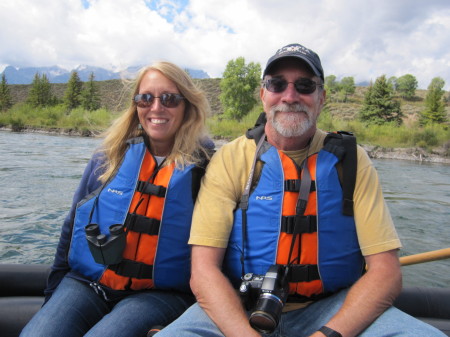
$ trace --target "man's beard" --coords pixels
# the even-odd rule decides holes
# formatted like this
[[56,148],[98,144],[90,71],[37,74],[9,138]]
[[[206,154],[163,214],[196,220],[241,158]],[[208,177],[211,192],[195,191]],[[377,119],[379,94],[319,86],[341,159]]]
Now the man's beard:
[[[315,114],[302,104],[295,103],[293,104],[280,104],[271,107],[268,117],[274,128],[279,134],[285,137],[298,137],[303,135],[316,124],[316,119]],[[293,112],[289,114],[279,113],[279,112]]]

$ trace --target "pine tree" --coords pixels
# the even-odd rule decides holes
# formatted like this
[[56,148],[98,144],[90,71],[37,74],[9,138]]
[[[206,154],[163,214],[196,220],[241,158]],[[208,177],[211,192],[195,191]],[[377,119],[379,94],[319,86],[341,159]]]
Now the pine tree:
[[82,91],[83,83],[80,79],[78,74],[77,71],[72,71],[71,76],[68,82],[67,88],[65,92],[64,98],[64,102],[68,108],[70,110],[76,108],[81,105],[81,95]]
[[56,99],[52,94],[51,85],[48,78],[46,74],[43,74],[41,78],[41,84],[42,104],[43,106],[47,106],[54,105]]
[[383,124],[387,122],[394,122],[399,126],[402,122],[402,113],[400,107],[400,102],[393,99],[393,89],[386,79],[385,74],[377,79],[374,85],[370,85],[366,93],[362,108],[359,114],[361,120],[371,124]]
[[55,103],[56,99],[52,95],[51,90],[51,86],[49,82],[48,78],[44,73],[41,77],[37,72],[34,77],[30,91],[28,97],[26,101],[34,107],[42,107],[51,105]]
[[249,113],[257,101],[255,97],[255,90],[259,85],[261,73],[261,68],[259,64],[251,62],[246,66],[244,57],[239,57],[235,60],[230,60],[227,65],[220,83],[221,92],[220,99],[224,110],[224,114],[232,119],[241,120],[245,115]]
[[9,88],[7,84],[6,77],[4,73],[3,72],[0,87],[0,111],[5,111],[9,109],[12,105],[12,100]]
[[425,98],[425,109],[420,112],[420,116],[419,121],[421,125],[427,124],[438,123],[443,123],[447,121],[447,118],[445,110],[445,100],[444,96],[445,92],[443,89],[445,85],[445,81],[439,77],[435,77],[437,78],[433,78],[428,88],[427,94]]
[[89,81],[84,84],[84,87],[81,95],[82,97],[82,105],[85,110],[87,110],[91,111],[96,110],[100,108],[100,99],[98,91],[98,88],[94,80],[95,77],[93,72],[92,71],[89,77]]

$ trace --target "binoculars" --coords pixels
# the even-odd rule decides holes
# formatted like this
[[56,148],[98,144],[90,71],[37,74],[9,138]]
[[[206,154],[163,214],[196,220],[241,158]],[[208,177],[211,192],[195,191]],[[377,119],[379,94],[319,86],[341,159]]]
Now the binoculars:
[[111,225],[109,228],[109,237],[101,232],[98,224],[90,224],[85,227],[86,238],[92,255],[96,263],[107,265],[119,264],[122,260],[122,256],[126,243],[126,234],[123,225],[119,224]]

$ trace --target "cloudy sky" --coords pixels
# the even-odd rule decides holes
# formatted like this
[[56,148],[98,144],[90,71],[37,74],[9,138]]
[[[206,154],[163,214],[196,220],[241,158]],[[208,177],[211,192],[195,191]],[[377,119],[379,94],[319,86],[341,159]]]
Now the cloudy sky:
[[298,42],[314,50],[320,55],[326,76],[332,74],[338,77],[353,76],[357,82],[374,80],[384,74],[397,77],[410,73],[418,79],[420,88],[426,88],[433,77],[441,76],[446,81],[446,89],[450,90],[450,1],[446,0],[0,0],[0,73],[8,64],[17,67],[58,65],[69,70],[83,64],[118,70],[134,65],[145,65],[157,60],[167,60],[186,68],[205,70],[211,77],[221,77],[228,61],[243,56],[247,62],[259,62],[263,68],[267,60],[278,48],[290,43]]

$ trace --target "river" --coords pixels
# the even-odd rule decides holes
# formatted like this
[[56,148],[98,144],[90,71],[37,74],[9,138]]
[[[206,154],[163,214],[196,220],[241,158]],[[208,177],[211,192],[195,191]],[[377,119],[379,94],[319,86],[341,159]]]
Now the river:
[[[16,133],[0,130],[0,263],[51,263],[58,240],[61,225],[69,209],[72,197],[87,162],[101,140],[93,138],[59,136],[35,133]],[[450,165],[412,162],[410,161],[378,159],[373,161],[379,173],[383,191],[403,245],[400,255],[409,255],[449,247],[450,237]],[[442,287],[450,285],[450,259],[403,267],[404,285],[418,285]]]

